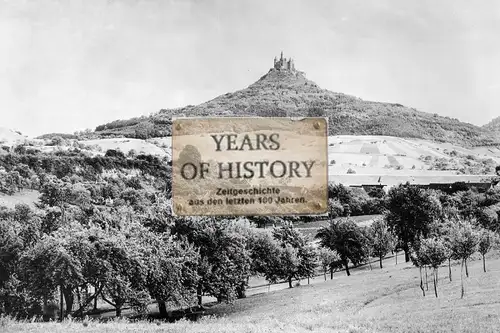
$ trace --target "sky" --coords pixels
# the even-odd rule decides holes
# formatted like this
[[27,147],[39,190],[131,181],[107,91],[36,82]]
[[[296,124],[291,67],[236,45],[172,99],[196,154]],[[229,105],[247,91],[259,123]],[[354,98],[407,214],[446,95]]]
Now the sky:
[[0,0],[0,126],[18,130],[31,137],[52,132],[71,133],[115,120],[150,114],[162,109],[199,104],[225,93],[245,88],[257,80],[272,67],[274,57],[284,51],[284,57],[293,57],[297,69],[305,72],[307,77],[323,88],[356,96],[366,100],[398,103],[424,111],[454,118],[480,126],[500,115],[500,81],[500,1],[424,0],[343,0],[223,0],[43,0]]

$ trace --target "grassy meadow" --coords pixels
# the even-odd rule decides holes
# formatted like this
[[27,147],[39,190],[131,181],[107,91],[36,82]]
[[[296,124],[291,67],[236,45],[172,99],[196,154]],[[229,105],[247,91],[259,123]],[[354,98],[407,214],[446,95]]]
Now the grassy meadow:
[[[67,320],[62,323],[18,322],[3,317],[0,322],[0,331],[5,333],[16,332],[110,332],[254,332],[374,332],[498,332],[500,325],[500,256],[495,251],[486,259],[487,273],[483,272],[482,262],[479,257],[469,263],[469,277],[465,278],[465,297],[460,299],[460,265],[452,265],[452,282],[448,278],[448,266],[442,266],[439,271],[438,292],[439,297],[435,298],[430,272],[428,289],[424,298],[419,287],[419,271],[409,263],[395,263],[394,257],[384,260],[384,269],[379,269],[375,263],[372,271],[366,268],[354,270],[349,278],[342,272],[335,273],[334,279],[283,290],[254,295],[231,304],[220,304],[207,308],[207,316],[196,322],[182,320],[175,323],[155,322],[130,322],[125,319],[103,322],[92,320],[83,322]],[[314,280],[323,280],[322,276]]]

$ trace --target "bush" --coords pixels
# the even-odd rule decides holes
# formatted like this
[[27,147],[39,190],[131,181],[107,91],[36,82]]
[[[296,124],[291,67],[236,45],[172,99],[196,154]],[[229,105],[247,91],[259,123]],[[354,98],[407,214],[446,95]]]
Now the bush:
[[125,159],[125,157],[124,153],[117,149],[110,149],[106,151],[105,156],[106,157],[114,157],[122,159]]
[[330,199],[328,200],[329,206],[329,215],[331,219],[333,219],[337,217],[343,216],[344,212],[344,208],[338,199]]

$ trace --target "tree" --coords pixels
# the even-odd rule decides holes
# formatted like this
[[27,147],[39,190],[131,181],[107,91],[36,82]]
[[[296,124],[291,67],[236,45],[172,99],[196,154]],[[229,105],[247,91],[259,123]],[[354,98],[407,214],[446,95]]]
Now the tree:
[[424,257],[426,262],[428,262],[433,269],[433,277],[435,296],[438,297],[437,289],[438,273],[438,269],[441,264],[447,259],[447,249],[443,241],[435,238],[433,239],[423,239],[421,242],[419,251],[422,253],[422,257]]
[[498,213],[493,209],[489,207],[481,207],[476,210],[475,215],[479,224],[484,228],[487,229],[491,230],[498,231],[499,224],[498,223]]
[[344,215],[344,208],[338,199],[330,199],[328,200],[329,210],[329,217],[330,219],[334,219],[336,218]]
[[201,218],[187,218],[185,219],[177,218],[171,233],[181,238],[184,237],[198,249],[200,254],[197,266],[199,278],[197,286],[197,291],[198,305],[202,307],[202,295],[210,295],[215,297],[220,301],[225,300],[229,302],[233,300],[237,294],[237,289],[241,287],[241,282],[246,281],[250,273],[250,253],[247,246],[246,239],[235,227],[229,219]]
[[196,289],[199,278],[197,271],[197,263],[199,259],[199,254],[193,245],[181,240],[177,240],[173,237],[167,234],[157,234],[143,230],[137,242],[141,242],[141,257],[146,258],[145,266],[145,286],[148,291],[151,298],[157,300],[160,313],[161,316],[167,316],[166,302],[179,306],[185,306],[191,304],[193,296],[196,294]]
[[127,303],[131,303],[137,307],[145,306],[149,301],[149,297],[146,285],[147,275],[146,258],[141,257],[141,251],[140,244],[136,239],[129,237],[124,233],[112,228],[110,233],[102,241],[103,246],[98,249],[97,257],[106,263],[102,281],[103,287],[101,296],[104,301],[115,308],[116,316],[120,317],[123,306]]
[[299,261],[298,274],[299,278],[307,278],[309,283],[309,279],[314,276],[315,271],[317,264],[317,254],[315,248],[311,245],[307,245],[299,249],[298,254],[300,262]]
[[254,276],[258,274],[264,276],[269,281],[273,280],[274,275],[273,272],[279,259],[280,245],[272,236],[269,232],[253,232],[248,238],[251,260],[251,272]]
[[350,273],[348,263],[350,261],[355,265],[362,263],[365,257],[364,246],[366,240],[365,236],[360,228],[349,218],[345,218],[337,221],[331,220],[328,226],[320,228],[316,236],[320,241],[321,246],[328,248],[338,253],[346,270],[346,273],[349,277]]
[[468,278],[467,259],[475,252],[476,252],[479,241],[479,236],[477,232],[473,227],[471,223],[467,221],[458,221],[452,225],[450,229],[450,249],[454,254],[456,258],[461,260],[461,298],[463,298],[465,291],[463,280],[463,271],[465,265],[466,274]]
[[498,240],[497,235],[493,232],[489,230],[483,229],[480,233],[479,237],[478,250],[481,253],[483,262],[483,271],[486,272],[485,257],[485,255],[492,247]]
[[284,246],[278,248],[278,252],[277,259],[270,272],[267,278],[271,283],[275,283],[279,280],[284,279],[288,282],[289,288],[293,288],[292,281],[300,277],[299,272],[300,258],[299,260],[298,250],[289,244],[284,244]]
[[390,229],[398,238],[401,242],[405,253],[405,260],[407,263],[410,259],[410,246],[421,238],[427,238],[429,231],[429,226],[432,221],[440,217],[441,213],[441,205],[439,200],[432,191],[423,190],[417,187],[411,186],[407,183],[406,185],[400,185],[390,189],[388,195],[386,220]]
[[47,235],[40,240],[34,247],[26,252],[21,259],[21,268],[24,273],[23,279],[33,296],[41,298],[46,302],[58,288],[60,296],[60,319],[64,318],[63,298],[66,304],[66,315],[71,311],[73,304],[73,289],[83,282],[82,269],[82,262],[76,257],[64,246],[64,240],[58,235]]
[[331,249],[323,247],[318,248],[318,255],[320,263],[324,273],[324,278],[326,282],[326,275],[327,271],[330,271],[330,278],[333,279],[333,275],[334,271],[342,266],[341,259],[337,252],[331,250]]
[[[292,286],[292,279],[309,278],[313,276],[316,263],[316,254],[312,247],[308,245],[306,240],[302,234],[292,227],[294,226],[290,223],[278,228],[274,228],[272,233],[273,237],[286,251],[281,251],[281,256],[282,260],[285,260],[285,263],[281,263],[281,266],[285,265],[278,276],[285,279],[289,282],[290,289]],[[286,267],[286,262],[290,263],[288,267]],[[287,247],[290,246],[293,250],[293,251]],[[295,265],[295,255],[297,262]]]
[[442,238],[447,250],[446,255],[447,253],[448,267],[448,274],[449,280],[451,283],[452,279],[451,261],[451,259],[458,259],[457,255],[454,252],[453,248],[452,237],[450,233],[451,226],[448,221],[448,225],[441,226],[444,232],[442,236]]
[[[411,260],[413,264],[419,268],[420,284],[420,288],[422,291],[424,298],[425,296],[425,292],[426,288],[424,288],[424,283],[422,273],[422,268],[427,267],[425,266],[429,265],[429,260],[424,251],[420,251],[420,249],[415,249],[410,257]],[[427,283],[427,271],[426,274],[426,285]]]
[[372,239],[371,238],[372,249],[372,253],[379,258],[379,263],[381,270],[383,267],[382,260],[393,247],[394,242],[394,238],[388,228],[387,223],[384,219],[377,219],[370,227],[371,232],[370,232]]

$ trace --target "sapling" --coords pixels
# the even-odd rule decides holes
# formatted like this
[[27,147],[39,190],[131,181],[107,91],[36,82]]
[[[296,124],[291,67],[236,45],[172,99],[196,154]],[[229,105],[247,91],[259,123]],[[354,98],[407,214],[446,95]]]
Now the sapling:
[[438,271],[439,266],[447,259],[447,249],[442,240],[436,238],[432,239],[423,239],[420,246],[419,252],[421,252],[422,259],[423,257],[433,269],[433,280],[434,286],[435,296],[438,297],[437,289]]
[[485,254],[490,251],[492,247],[497,241],[497,237],[495,233],[489,230],[485,229],[484,228],[481,232],[479,237],[478,250],[481,253],[483,262],[483,271],[486,272],[485,258]]
[[479,240],[479,236],[478,232],[474,229],[471,223],[467,221],[458,221],[451,226],[450,231],[450,248],[456,258],[461,260],[461,298],[463,298],[465,291],[463,277],[464,265],[465,267],[467,276],[468,278],[468,272],[466,264],[467,259],[476,251],[478,246]]

